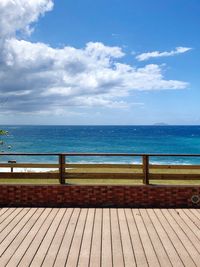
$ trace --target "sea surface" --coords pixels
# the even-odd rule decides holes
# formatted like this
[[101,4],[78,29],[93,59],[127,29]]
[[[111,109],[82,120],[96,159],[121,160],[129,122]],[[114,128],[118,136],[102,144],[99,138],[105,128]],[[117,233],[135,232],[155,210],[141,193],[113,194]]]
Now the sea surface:
[[[1,125],[0,128],[8,131],[10,135],[2,137],[4,144],[0,146],[1,151],[8,152],[38,152],[36,153],[48,152],[52,153],[56,152],[90,152],[131,153],[176,153],[181,154],[185,153],[200,154],[200,126],[31,126]],[[71,157],[66,160],[70,162],[97,162],[101,163],[105,162],[120,163],[141,163],[141,157]],[[154,163],[191,164],[200,164],[200,158],[174,157],[151,157],[150,161]],[[0,162],[6,162],[11,159],[20,162],[57,162],[57,156],[50,157],[42,156],[33,157],[11,156],[1,156]]]

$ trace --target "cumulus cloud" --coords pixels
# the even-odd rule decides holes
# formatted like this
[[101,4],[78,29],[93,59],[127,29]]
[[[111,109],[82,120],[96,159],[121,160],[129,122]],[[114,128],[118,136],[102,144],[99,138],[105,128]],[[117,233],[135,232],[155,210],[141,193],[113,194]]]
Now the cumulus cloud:
[[32,23],[37,21],[40,15],[42,15],[46,12],[51,10],[53,7],[53,2],[50,0],[32,0],[34,1],[28,0],[1,0],[0,3],[0,34],[1,38],[4,36],[10,36],[15,35],[17,31],[24,31],[28,33],[31,33],[31,25]]
[[1,112],[54,112],[66,109],[68,107],[107,107],[112,108],[127,107],[127,103],[122,99],[135,90],[150,90],[181,89],[186,88],[188,84],[182,81],[172,80],[165,79],[163,75],[163,67],[155,64],[149,64],[141,68],[138,68],[129,64],[121,63],[121,59],[126,55],[120,47],[108,46],[100,42],[89,42],[82,48],[77,48],[70,46],[66,46],[63,48],[53,48],[49,45],[42,43],[33,43],[29,41],[20,39],[18,33],[21,31],[30,33],[31,28],[41,15],[52,9],[53,5],[52,1],[48,0],[1,0],[0,6],[0,102],[6,103],[0,107]]
[[144,61],[152,58],[163,57],[173,56],[175,55],[184,53],[192,49],[193,48],[185,47],[176,47],[175,50],[169,51],[170,52],[165,51],[163,52],[155,51],[151,52],[143,53],[137,56],[136,55],[136,59],[140,61]]

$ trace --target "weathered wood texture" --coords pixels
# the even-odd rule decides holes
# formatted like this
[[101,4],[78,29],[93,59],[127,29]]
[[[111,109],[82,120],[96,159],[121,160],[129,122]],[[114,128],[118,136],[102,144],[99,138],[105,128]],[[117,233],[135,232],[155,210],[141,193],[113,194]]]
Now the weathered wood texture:
[[164,267],[173,266],[199,266],[200,258],[200,210],[196,209],[108,209],[53,208],[2,208],[0,211],[0,267],[6,266],[11,267],[19,266],[23,267],[30,266],[42,266],[46,267],[57,266],[61,267],[68,266],[85,266],[96,267],[105,266],[112,267],[139,266],[137,267],[158,266]]
[[42,173],[30,173],[26,172],[18,173],[12,172],[14,173],[0,173],[0,180],[3,179],[37,179],[35,180],[40,179],[38,180],[45,179],[59,179],[59,173],[52,173],[48,172]]

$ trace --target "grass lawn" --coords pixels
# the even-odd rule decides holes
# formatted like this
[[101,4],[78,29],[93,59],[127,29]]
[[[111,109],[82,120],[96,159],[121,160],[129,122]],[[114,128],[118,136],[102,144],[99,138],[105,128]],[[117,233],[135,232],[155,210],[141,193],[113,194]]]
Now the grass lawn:
[[[86,184],[90,185],[94,184],[98,184],[123,185],[138,185],[142,184],[142,180],[129,179],[123,180],[125,179],[87,179],[87,177],[83,179],[76,178],[78,179],[66,179],[66,183],[71,184]],[[75,174],[82,173],[133,173],[137,174],[138,173],[143,173],[141,168],[136,169],[130,168],[93,168],[89,168],[81,168],[67,169],[66,172]],[[56,179],[0,179],[0,184],[59,184],[59,181]],[[171,174],[199,174],[200,177],[200,169],[150,169],[150,173]],[[179,185],[200,185],[200,179],[198,180],[150,180],[150,184]]]

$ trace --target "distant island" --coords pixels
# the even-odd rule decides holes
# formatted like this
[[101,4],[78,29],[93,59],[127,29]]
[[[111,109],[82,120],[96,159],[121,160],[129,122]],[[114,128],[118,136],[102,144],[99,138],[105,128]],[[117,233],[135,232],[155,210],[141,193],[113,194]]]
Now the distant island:
[[163,122],[159,122],[161,123],[155,123],[152,125],[157,126],[168,126],[168,124]]

